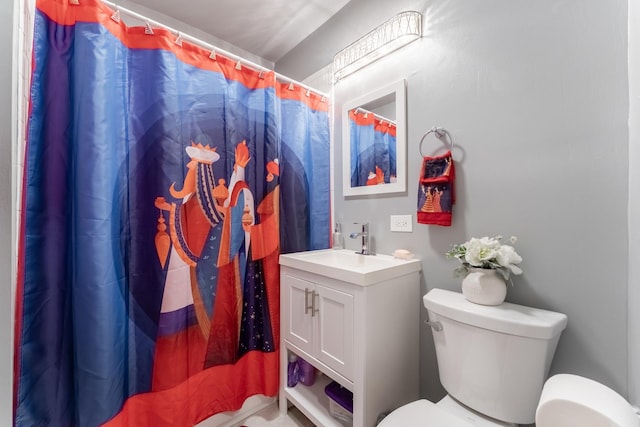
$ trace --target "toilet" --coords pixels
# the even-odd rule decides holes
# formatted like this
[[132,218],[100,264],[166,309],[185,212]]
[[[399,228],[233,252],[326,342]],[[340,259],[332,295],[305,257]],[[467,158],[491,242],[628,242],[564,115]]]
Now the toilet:
[[546,380],[559,338],[567,323],[567,318],[564,314],[507,303],[496,306],[486,306],[468,302],[461,293],[434,288],[423,297],[433,334],[440,380],[448,395],[437,403],[421,400],[409,403],[393,411],[379,423],[378,427],[482,427],[513,426],[536,423],[536,427],[640,427],[639,420],[632,408],[622,397],[602,384],[576,375],[560,374]]
[[552,426],[567,427],[640,427],[640,419],[629,403],[621,396],[611,389],[595,381],[575,375],[567,374],[558,374],[548,379],[543,388],[536,414],[536,425],[542,427]]

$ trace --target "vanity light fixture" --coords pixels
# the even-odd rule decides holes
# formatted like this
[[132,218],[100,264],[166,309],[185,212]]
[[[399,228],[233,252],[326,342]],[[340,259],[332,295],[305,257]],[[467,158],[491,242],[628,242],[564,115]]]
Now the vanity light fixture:
[[422,16],[420,12],[412,11],[406,11],[396,15],[342,50],[334,56],[333,65],[334,77],[337,81],[390,53],[422,37]]

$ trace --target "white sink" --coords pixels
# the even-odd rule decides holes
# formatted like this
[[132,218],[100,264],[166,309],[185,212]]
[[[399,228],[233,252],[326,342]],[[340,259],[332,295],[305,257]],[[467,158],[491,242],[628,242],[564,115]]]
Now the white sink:
[[289,267],[363,286],[367,286],[385,280],[420,271],[422,263],[416,259],[408,260],[398,259],[388,255],[362,255],[346,249],[340,250],[327,249],[312,251],[300,252],[280,255],[280,264]]

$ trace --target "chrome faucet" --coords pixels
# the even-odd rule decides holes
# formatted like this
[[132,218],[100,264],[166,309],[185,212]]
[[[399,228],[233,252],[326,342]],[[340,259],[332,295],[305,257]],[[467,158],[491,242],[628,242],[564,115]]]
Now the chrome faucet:
[[[371,255],[369,247],[369,223],[362,223],[362,228],[361,232],[357,232],[351,233],[349,237],[352,239],[358,238],[356,237],[361,236],[362,240],[362,247],[361,251],[356,253],[364,255]],[[358,222],[353,224],[359,224]]]

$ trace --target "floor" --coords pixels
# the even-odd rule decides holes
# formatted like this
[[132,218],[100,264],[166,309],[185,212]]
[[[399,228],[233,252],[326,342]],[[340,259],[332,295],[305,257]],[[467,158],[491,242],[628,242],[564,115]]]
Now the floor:
[[288,412],[285,416],[280,416],[277,405],[272,405],[253,415],[242,422],[242,426],[251,427],[314,427],[314,424],[305,417],[297,408],[293,407],[289,408]]

